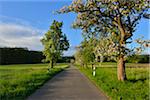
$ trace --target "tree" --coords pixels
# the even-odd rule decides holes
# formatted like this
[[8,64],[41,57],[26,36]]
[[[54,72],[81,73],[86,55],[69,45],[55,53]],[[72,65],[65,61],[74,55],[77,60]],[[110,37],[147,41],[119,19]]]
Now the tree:
[[80,66],[84,67],[84,60],[82,54],[82,48],[78,47],[76,47],[76,53],[74,55],[75,59],[75,63],[78,64],[80,64]]
[[[104,58],[103,60],[104,56],[108,56],[111,51],[112,53],[111,44],[112,46],[110,39],[111,41],[110,37],[107,38],[99,38],[101,39],[97,40],[96,45],[94,49],[94,53],[96,56],[96,61],[99,61],[100,60],[100,62],[103,62]],[[100,56],[100,59],[99,58]]]
[[126,44],[133,42],[128,40],[133,36],[133,35],[136,26],[143,15],[148,9],[149,7],[148,3],[149,4],[148,0],[74,0],[71,5],[63,7],[58,13],[63,13],[74,12],[78,14],[77,17],[77,18],[73,25],[75,29],[76,28],[80,28],[83,30],[83,34],[88,36],[89,38],[91,35],[91,34],[97,37],[98,35],[99,37],[103,34],[104,36],[108,36],[112,35],[120,37],[115,39],[119,39],[118,40],[114,42],[117,46],[116,45],[118,51],[116,52],[118,52],[116,56],[117,56],[118,68],[117,72],[118,74],[118,80],[124,81],[125,79],[126,81],[125,62],[125,54],[127,53]]
[[76,58],[77,63],[81,64],[83,66],[87,67],[88,64],[92,64],[93,65],[94,64],[95,56],[93,50],[94,52],[94,47],[91,45],[92,41],[93,40],[85,40],[83,41],[82,41],[81,45],[77,47],[77,51],[75,55],[75,60]]
[[61,29],[63,24],[64,23],[60,22],[54,20],[48,31],[49,32],[46,32],[44,37],[41,40],[41,41],[44,46],[43,55],[47,57],[43,60],[50,63],[49,66],[51,68],[53,68],[54,63],[56,63],[57,59],[61,56],[64,50],[68,50],[69,46],[69,41],[67,39],[66,35],[62,33],[62,30]]

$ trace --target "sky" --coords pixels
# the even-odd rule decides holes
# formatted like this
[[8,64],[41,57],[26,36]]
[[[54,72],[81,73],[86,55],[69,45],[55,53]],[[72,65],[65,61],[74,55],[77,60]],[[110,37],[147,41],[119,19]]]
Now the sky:
[[[36,50],[41,51],[43,48],[42,43],[41,45],[40,39],[44,36],[45,32],[49,29],[49,27],[53,21],[53,20],[62,21],[63,21],[63,25],[62,30],[67,36],[69,40],[70,44],[70,48],[68,51],[64,52],[64,55],[67,56],[73,55],[75,51],[75,47],[80,44],[80,43],[83,39],[82,38],[81,30],[79,30],[71,28],[71,26],[73,22],[76,18],[76,14],[74,13],[60,14],[53,13],[58,10],[64,6],[71,4],[72,0],[20,0],[22,1],[16,0],[0,0],[0,47],[26,47],[30,50]],[[147,19],[143,19],[139,22],[141,23],[136,27],[137,29],[133,38],[134,39],[139,37],[140,36],[144,36],[144,39],[149,39],[149,22]]]

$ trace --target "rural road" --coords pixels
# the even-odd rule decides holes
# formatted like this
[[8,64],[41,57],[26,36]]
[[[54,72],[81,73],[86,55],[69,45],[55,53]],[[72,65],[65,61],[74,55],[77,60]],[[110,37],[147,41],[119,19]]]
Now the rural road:
[[46,83],[39,89],[37,91],[27,98],[27,100],[107,100],[107,97],[102,94],[97,87],[90,82],[82,73],[80,73],[78,69],[73,66],[72,66],[55,76],[50,80]]

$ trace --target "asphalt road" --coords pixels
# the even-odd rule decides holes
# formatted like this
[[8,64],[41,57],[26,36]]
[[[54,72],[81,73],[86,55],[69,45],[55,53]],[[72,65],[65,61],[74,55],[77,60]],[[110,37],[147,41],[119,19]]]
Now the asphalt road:
[[26,99],[29,100],[108,100],[108,98],[88,79],[77,69],[73,66],[71,66],[64,71],[55,76],[50,80],[34,93]]

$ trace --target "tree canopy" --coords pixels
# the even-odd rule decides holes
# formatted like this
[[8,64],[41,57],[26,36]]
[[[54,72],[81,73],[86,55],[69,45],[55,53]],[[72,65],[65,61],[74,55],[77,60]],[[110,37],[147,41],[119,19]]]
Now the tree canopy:
[[87,68],[87,63],[88,64],[93,64],[95,60],[94,49],[93,45],[92,44],[92,40],[87,41],[89,40],[84,40],[81,44],[81,45],[77,47],[77,50],[75,56],[76,61],[82,65],[83,66],[85,66],[85,64]]
[[64,23],[60,22],[54,20],[48,31],[49,32],[46,32],[44,37],[41,40],[41,41],[44,46],[43,55],[47,57],[44,60],[44,61],[49,62],[50,62],[50,67],[53,67],[53,65],[62,54],[64,50],[68,50],[69,46],[69,41],[67,39],[66,35],[62,33],[62,30],[61,29],[63,24]]

